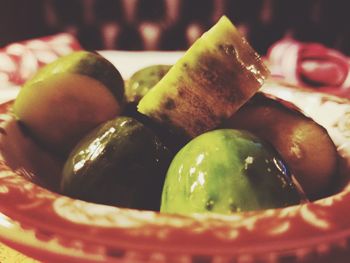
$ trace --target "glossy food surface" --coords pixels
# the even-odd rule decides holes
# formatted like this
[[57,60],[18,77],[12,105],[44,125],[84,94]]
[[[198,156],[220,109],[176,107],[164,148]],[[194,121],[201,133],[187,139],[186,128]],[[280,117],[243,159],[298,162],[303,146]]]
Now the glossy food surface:
[[260,88],[269,72],[258,55],[240,35],[235,27],[227,17],[222,17],[215,25],[198,39],[175,64],[163,78],[140,101],[138,105],[138,111],[161,123],[181,131],[189,136],[194,137],[217,126],[222,120],[230,116]]
[[283,161],[274,149],[255,136],[248,132],[230,129],[222,129],[205,133],[190,141],[174,158],[169,168],[163,190],[161,212],[188,214],[193,213],[206,213],[211,212],[227,214],[243,211],[282,207],[301,203],[300,195],[292,181],[289,173]]
[[250,102],[245,105],[233,116],[228,120],[224,126],[228,128],[246,129],[270,142],[281,155],[286,162],[304,190],[309,199],[314,200],[324,197],[331,194],[340,179],[337,175],[338,171],[338,156],[335,146],[326,129],[321,126],[311,119],[292,108],[288,108],[287,104],[267,97],[262,94],[258,94]]
[[91,132],[84,138],[79,143],[72,152],[65,163],[61,185],[61,189],[63,193],[72,197],[98,203],[133,208],[158,210],[161,196],[161,191],[167,166],[169,162],[169,155],[168,151],[162,144],[155,134],[141,123],[129,117],[118,117],[103,124]]
[[81,137],[101,123],[114,117],[121,112],[124,104],[124,82],[118,70],[107,60],[98,54],[82,51],[60,58],[54,62],[46,66],[35,75],[32,79],[25,83],[20,92],[16,98],[13,108],[14,112],[19,120],[31,133],[31,135],[45,147],[61,154],[65,155],[71,150]]
[[125,93],[127,101],[134,103],[138,103],[140,99],[144,97],[144,96],[153,86],[159,82],[164,75],[168,72],[172,65],[151,65],[153,66],[148,66],[139,70],[133,74],[127,82],[125,88]]

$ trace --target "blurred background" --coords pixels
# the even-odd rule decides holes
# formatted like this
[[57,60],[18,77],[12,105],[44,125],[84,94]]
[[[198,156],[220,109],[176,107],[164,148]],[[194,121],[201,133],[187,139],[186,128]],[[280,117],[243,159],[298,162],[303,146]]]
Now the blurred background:
[[212,25],[224,14],[228,16],[248,39],[252,45],[259,53],[264,54],[270,45],[283,37],[289,36],[301,41],[312,41],[321,43],[350,55],[350,31],[348,27],[350,23],[350,2],[346,0],[30,0],[1,0],[0,13],[0,47],[12,42],[63,32],[68,32],[74,35],[80,42],[84,48],[91,50],[111,49],[126,50],[184,50],[199,36]]

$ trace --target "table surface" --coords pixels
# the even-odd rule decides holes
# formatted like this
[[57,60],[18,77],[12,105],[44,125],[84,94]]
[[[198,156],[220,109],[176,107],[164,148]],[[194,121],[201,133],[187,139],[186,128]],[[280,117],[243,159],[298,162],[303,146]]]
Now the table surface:
[[0,263],[40,263],[39,261],[32,259],[16,251],[1,243],[0,244]]

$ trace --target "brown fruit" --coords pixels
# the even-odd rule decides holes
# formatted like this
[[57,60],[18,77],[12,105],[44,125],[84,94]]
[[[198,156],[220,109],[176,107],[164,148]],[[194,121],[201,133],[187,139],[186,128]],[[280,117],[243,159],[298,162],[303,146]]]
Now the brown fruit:
[[337,170],[337,152],[334,144],[324,128],[303,114],[261,94],[257,94],[250,102],[245,105],[233,116],[224,124],[225,127],[243,129],[250,131],[271,143],[281,155],[286,162],[301,185],[310,200],[315,200],[330,194],[334,185],[335,177]]

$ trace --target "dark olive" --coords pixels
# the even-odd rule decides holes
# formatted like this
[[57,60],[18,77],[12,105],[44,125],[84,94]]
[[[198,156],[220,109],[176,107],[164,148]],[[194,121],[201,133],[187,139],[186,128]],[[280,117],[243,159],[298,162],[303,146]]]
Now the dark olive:
[[64,166],[61,187],[62,193],[72,197],[92,202],[123,207],[142,209],[158,210],[159,208],[162,188],[165,175],[170,159],[169,153],[155,134],[148,128],[141,123],[130,117],[118,117],[105,123],[94,130],[85,137],[80,142],[71,153]]

